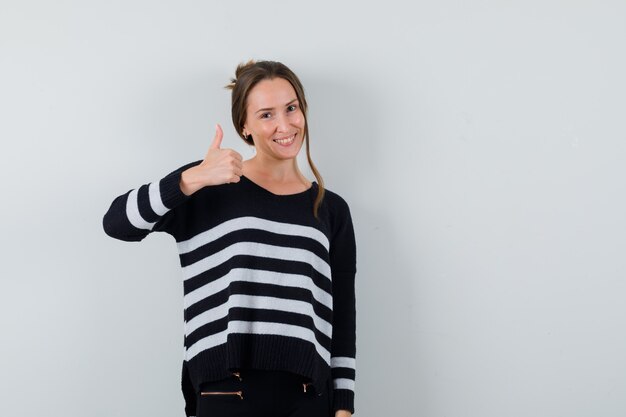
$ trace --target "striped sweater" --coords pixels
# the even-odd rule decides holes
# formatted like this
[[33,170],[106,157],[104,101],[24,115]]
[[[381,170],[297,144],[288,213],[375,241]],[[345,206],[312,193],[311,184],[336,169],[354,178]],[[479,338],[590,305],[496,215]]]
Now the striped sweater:
[[181,384],[187,416],[195,416],[196,398],[201,383],[231,376],[231,370],[248,368],[290,371],[310,378],[315,389],[320,392],[328,386],[333,411],[342,409],[354,412],[356,333],[355,277],[356,271],[356,243],[349,206],[341,196],[327,189],[316,219],[311,209],[319,187],[315,180],[306,192],[278,196],[242,175],[240,182],[204,187],[188,197],[180,189],[181,172],[203,161],[199,160],[182,166],[161,178],[133,189],[115,198],[103,218],[103,228],[107,235],[125,241],[140,241],[153,231],[165,232],[175,238],[181,266],[184,298],[184,342]]

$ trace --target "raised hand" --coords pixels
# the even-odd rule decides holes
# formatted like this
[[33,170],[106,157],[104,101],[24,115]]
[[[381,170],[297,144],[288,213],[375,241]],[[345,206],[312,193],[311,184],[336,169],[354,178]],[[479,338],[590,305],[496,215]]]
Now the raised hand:
[[185,194],[189,195],[205,186],[219,185],[234,182],[239,182],[242,174],[242,155],[232,149],[226,148],[221,148],[223,133],[221,126],[217,123],[215,136],[203,160],[200,164],[188,169],[182,173],[180,185],[182,190]]

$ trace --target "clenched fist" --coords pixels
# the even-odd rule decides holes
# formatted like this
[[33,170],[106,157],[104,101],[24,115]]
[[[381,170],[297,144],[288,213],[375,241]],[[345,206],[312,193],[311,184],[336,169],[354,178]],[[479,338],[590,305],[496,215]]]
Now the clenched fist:
[[206,186],[219,185],[234,182],[239,182],[242,174],[242,157],[239,153],[232,149],[222,149],[221,144],[223,136],[223,132],[221,126],[217,123],[215,136],[202,162],[198,165],[192,167],[184,171],[181,175],[180,187],[184,194],[189,195]]

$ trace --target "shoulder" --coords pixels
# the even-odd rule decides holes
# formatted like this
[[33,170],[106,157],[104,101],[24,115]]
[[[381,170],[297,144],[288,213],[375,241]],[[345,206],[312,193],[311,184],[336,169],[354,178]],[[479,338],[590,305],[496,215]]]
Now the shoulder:
[[324,192],[325,192],[324,199],[332,214],[349,214],[350,209],[348,203],[345,198],[338,193],[332,190],[325,187]]
[[327,213],[331,232],[331,236],[335,236],[339,234],[347,228],[352,228],[352,218],[349,205],[346,199],[341,195],[331,189],[325,188],[323,204]]

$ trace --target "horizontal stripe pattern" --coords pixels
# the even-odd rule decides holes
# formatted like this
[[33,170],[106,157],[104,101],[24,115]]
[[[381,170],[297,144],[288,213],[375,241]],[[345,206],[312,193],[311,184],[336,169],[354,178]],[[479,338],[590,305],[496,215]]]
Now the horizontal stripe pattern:
[[269,220],[253,216],[244,216],[225,221],[188,239],[177,242],[185,287],[184,303],[185,311],[186,361],[191,361],[197,354],[227,343],[228,335],[236,333],[274,335],[295,338],[310,343],[326,364],[330,366],[331,355],[330,350],[333,328],[331,320],[333,304],[331,289],[332,275],[329,260],[329,241],[324,233],[313,227]]
[[330,365],[334,375],[340,375],[337,377],[333,378],[333,385],[335,389],[346,389],[354,391],[355,379],[354,377],[356,365],[355,358],[343,356],[344,357],[332,357]]
[[332,325],[315,314],[310,303],[302,301],[277,298],[277,297],[260,296],[241,294],[234,294],[229,297],[227,302],[215,308],[206,311],[196,316],[187,322],[187,332],[190,333],[205,325],[226,317],[229,309],[237,307],[256,309],[277,310],[302,314],[312,317],[316,328],[329,338],[332,338]]
[[278,234],[306,237],[318,241],[328,251],[330,246],[328,238],[319,230],[312,227],[269,220],[253,216],[243,216],[226,221],[214,227],[191,238],[178,243],[178,250],[180,254],[190,252],[200,247],[216,240],[231,232],[244,229],[256,229]]
[[281,323],[249,321],[239,321],[233,320],[228,322],[228,326],[226,330],[204,338],[187,348],[187,359],[188,361],[201,352],[226,342],[228,334],[237,333],[278,335],[298,338],[313,344],[317,352],[324,360],[330,366],[330,352],[317,341],[313,332],[309,329],[303,327]]
[[[199,160],[184,165],[159,180],[144,184],[115,198],[103,218],[103,228],[107,235],[125,241],[141,241],[151,232],[162,231],[173,236],[177,243],[183,278],[184,300],[184,329],[182,387],[186,403],[186,416],[195,416],[197,390],[201,382],[217,380],[228,375],[228,368],[251,366],[260,369],[285,369],[311,378],[317,389],[322,391],[329,375],[335,388],[333,410],[354,410],[354,344],[355,340],[354,281],[356,254],[354,232],[348,204],[339,196],[326,188],[317,220],[310,215],[313,194],[305,193],[285,197],[262,192],[249,181],[206,187],[190,196],[183,193],[180,187],[181,175],[185,170],[203,162]],[[338,306],[340,314],[335,316],[333,306]]]
[[288,261],[295,261],[308,263],[317,271],[331,280],[331,268],[327,261],[323,260],[317,255],[305,249],[285,247],[255,242],[237,242],[216,253],[207,256],[187,266],[182,266],[182,274],[183,280],[188,280],[216,267],[233,258],[240,255],[245,255],[263,258],[270,258]]
[[170,209],[165,206],[162,200],[161,192],[160,187],[160,181],[154,181],[149,184],[148,188],[149,198],[150,205],[152,209],[157,216],[162,216],[167,213]]
[[332,310],[332,295],[315,285],[309,276],[271,271],[259,270],[253,270],[245,268],[233,268],[227,274],[192,291],[186,294],[183,299],[184,308],[187,309],[200,301],[229,287],[233,282],[240,281],[255,283],[273,284],[285,287],[302,288],[309,290],[316,301]]
[[133,189],[128,195],[126,205],[126,214],[130,223],[136,228],[141,229],[151,230],[156,222],[149,222],[144,219],[140,213],[139,208],[139,202],[138,197],[139,189]]
[[356,362],[354,357],[333,357],[331,363],[331,367],[334,368],[340,367],[347,368],[355,369]]
[[333,387],[336,389],[347,389],[353,391],[354,391],[354,388],[355,384],[354,380],[345,378],[336,378],[334,379],[333,380]]
[[[126,215],[130,223],[135,227],[139,229],[152,230],[157,221],[150,222],[147,217],[155,218],[157,219],[167,213],[170,209],[165,206],[162,199],[160,187],[160,181],[155,181],[129,191],[126,202]],[[142,193],[148,194],[143,199]],[[147,202],[150,206],[145,206]],[[144,206],[140,206],[143,202]],[[142,210],[144,213],[142,216]]]

